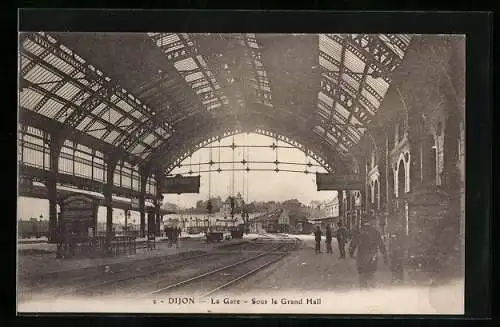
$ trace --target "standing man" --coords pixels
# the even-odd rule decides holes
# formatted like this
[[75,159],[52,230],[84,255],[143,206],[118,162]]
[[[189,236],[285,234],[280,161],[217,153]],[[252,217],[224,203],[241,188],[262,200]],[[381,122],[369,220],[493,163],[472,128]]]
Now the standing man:
[[340,259],[345,259],[346,257],[345,245],[346,245],[348,237],[348,234],[346,229],[343,225],[341,221],[339,221],[337,230],[336,235],[337,240],[339,249]]
[[390,235],[389,244],[390,262],[390,266],[392,274],[392,278],[394,283],[401,283],[404,279],[404,267],[405,244],[405,232],[403,227],[401,223],[397,221],[395,229]]
[[181,229],[179,226],[176,231],[177,235],[176,236],[176,247],[179,248],[181,234],[182,232],[181,233]]
[[354,257],[354,253],[357,249],[357,267],[359,276],[360,286],[361,288],[365,288],[373,286],[373,281],[375,273],[377,269],[378,261],[378,249],[383,254],[385,263],[388,262],[386,249],[380,234],[372,225],[374,221],[373,217],[367,217],[362,222],[362,224],[358,232],[354,234],[351,242],[349,251],[351,257]]
[[326,228],[326,232],[325,234],[326,238],[325,242],[326,242],[327,253],[333,253],[332,248],[332,232],[331,228],[329,224],[327,224]]
[[317,226],[315,232],[314,231],[315,238],[315,242],[316,244],[315,249],[315,253],[321,253],[321,249],[320,245],[322,234],[320,227],[321,226]]

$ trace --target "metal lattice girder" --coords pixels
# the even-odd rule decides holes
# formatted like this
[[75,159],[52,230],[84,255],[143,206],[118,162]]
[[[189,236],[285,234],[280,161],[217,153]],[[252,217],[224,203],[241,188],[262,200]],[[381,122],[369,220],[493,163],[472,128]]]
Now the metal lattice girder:
[[231,127],[223,128],[214,126],[207,127],[197,133],[188,136],[177,144],[173,144],[167,149],[170,155],[166,161],[162,161],[162,165],[166,167],[167,174],[182,161],[198,149],[221,138],[244,132],[252,132],[275,138],[297,147],[312,157],[325,168],[329,172],[337,171],[352,170],[354,164],[351,157],[342,158],[337,151],[332,151],[331,146],[327,145],[322,138],[317,138],[313,135],[302,137],[297,132],[289,131],[288,134],[282,134],[287,128],[272,127],[268,126],[252,127],[242,129]]
[[[317,120],[322,128],[316,128],[316,133],[320,132],[326,140],[346,151],[359,141],[372,118],[376,113],[390,82],[390,72],[400,64],[410,38],[400,38],[395,36],[356,34],[351,35],[329,34],[320,36],[320,64],[322,68],[320,93],[318,94],[317,115]],[[385,85],[376,82],[376,78],[381,78]],[[377,86],[378,90],[374,89],[373,85]],[[401,42],[394,42],[395,38]],[[372,74],[377,76],[372,78]]]
[[[224,106],[224,99],[220,92],[215,92],[220,87],[217,82],[213,82],[213,75],[198,47],[189,34],[185,33],[148,33],[155,46],[162,50],[167,59],[172,62],[176,70],[199,97],[205,109],[209,111],[213,109],[212,102],[216,100],[219,108]],[[191,68],[181,67],[181,63],[191,60],[195,67]],[[203,75],[195,81],[188,80],[188,77],[196,74]],[[206,86],[199,88],[195,85],[202,81],[207,81]],[[211,92],[200,92],[205,88],[210,88]]]
[[[374,64],[378,70],[382,72],[385,78],[387,78],[386,82],[390,82],[388,75],[392,71],[401,63],[402,57],[400,56],[391,49],[385,43],[380,40],[379,35],[368,35],[360,34],[355,36],[349,35],[344,35],[350,41],[347,46],[351,51],[358,51],[358,53],[364,56]],[[400,49],[404,52],[406,49]]]
[[[74,79],[71,81],[92,95],[84,101],[67,119],[67,123],[74,128],[100,103],[104,103],[121,113],[123,117],[132,118],[131,115],[120,108],[110,101],[111,96],[115,96],[117,101],[123,101],[137,111],[147,119],[154,119],[154,113],[150,108],[140,104],[140,102],[132,97],[116,84],[109,79],[96,72],[95,68],[81,62],[71,54],[58,47],[56,42],[52,42],[46,37],[38,33],[28,35],[31,41],[38,43],[41,46],[49,51],[53,54],[63,59],[84,74],[87,80],[95,83],[101,87],[96,92],[90,87]],[[162,121],[160,124],[164,129],[168,130],[172,129],[166,121]],[[135,119],[131,119],[135,125],[139,125],[142,121]]]
[[26,126],[30,126],[52,133],[58,132],[62,135],[72,135],[70,139],[74,137],[78,139],[80,144],[87,146],[104,153],[115,153],[120,150],[114,146],[99,139],[96,139],[86,133],[73,129],[62,123],[39,114],[33,112],[33,111],[22,108],[19,108],[19,115],[20,118]]
[[[38,85],[21,78],[21,88],[26,88],[25,98],[43,96],[44,101],[29,106],[28,111],[42,107],[40,114],[66,124],[63,131],[83,137],[75,129],[110,143],[109,154],[123,155],[134,162],[153,168],[167,157],[173,160],[191,147],[183,141],[203,144],[205,135],[233,129],[273,131],[280,135],[294,135],[301,144],[317,146],[313,152],[320,153],[326,164],[336,165],[338,155],[350,165],[348,155],[351,147],[359,141],[380,106],[390,83],[390,73],[402,60],[411,38],[405,35],[321,34],[313,41],[299,37],[286,39],[286,47],[279,43],[280,35],[270,36],[261,49],[258,34],[201,35],[178,33],[148,33],[147,39],[156,45],[143,48],[166,66],[156,72],[158,67],[133,72],[131,79],[141,85],[130,85],[137,92],[132,95],[93,66],[89,62],[108,62],[109,57],[100,58],[98,51],[90,51],[88,63],[48,34],[36,33],[22,36],[40,45],[36,53],[21,47],[21,72],[24,77],[37,66],[57,68],[51,58],[55,55],[81,74],[69,69],[56,70],[48,85]],[[281,87],[276,106],[271,111],[272,87],[266,68],[281,82],[275,88]],[[281,60],[281,54],[272,57],[274,44],[292,54],[288,60]],[[65,101],[57,93],[69,84],[80,90],[65,97]],[[302,67],[300,57],[294,54],[312,48],[309,59]],[[48,110],[44,104],[48,98],[59,103]],[[138,60],[133,59],[124,52],[123,61],[141,64]],[[295,93],[305,90],[300,96],[308,100],[297,103]],[[264,66],[264,62],[271,59],[278,68]],[[128,75],[123,71],[115,73],[125,80]],[[113,51],[119,51],[121,46],[118,41],[113,47]],[[229,82],[221,83],[231,76],[238,77]],[[147,108],[138,98],[149,103]],[[290,90],[290,96],[280,96]],[[142,43],[146,36],[137,37]],[[311,114],[310,106],[314,106],[315,112]],[[92,48],[92,43],[83,46]],[[314,94],[315,100],[307,97]],[[72,43],[69,35],[67,42]],[[124,102],[128,107],[121,107]]]

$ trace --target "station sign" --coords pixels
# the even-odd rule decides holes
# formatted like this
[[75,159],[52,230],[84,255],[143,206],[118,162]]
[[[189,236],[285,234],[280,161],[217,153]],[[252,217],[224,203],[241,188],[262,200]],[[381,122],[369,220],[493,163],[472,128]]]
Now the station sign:
[[326,173],[316,173],[316,177],[317,191],[328,190],[362,190],[364,184],[361,178],[357,175],[334,175]]
[[199,193],[200,183],[200,176],[193,176],[185,177],[181,175],[177,175],[173,177],[168,177],[166,178],[162,188],[162,193],[176,194],[189,193]]
[[131,209],[140,209],[140,202],[138,198],[132,198],[131,201]]

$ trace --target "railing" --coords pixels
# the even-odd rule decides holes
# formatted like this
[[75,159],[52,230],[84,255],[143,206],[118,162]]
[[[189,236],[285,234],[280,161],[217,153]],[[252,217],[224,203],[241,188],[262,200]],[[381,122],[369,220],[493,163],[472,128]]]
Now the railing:
[[56,256],[59,258],[64,258],[79,257],[83,256],[87,257],[106,256],[113,256],[123,254],[135,254],[137,249],[136,241],[135,237],[127,236],[116,236],[111,238],[108,244],[108,238],[104,236],[98,236],[96,237],[70,237],[63,240],[58,243]]

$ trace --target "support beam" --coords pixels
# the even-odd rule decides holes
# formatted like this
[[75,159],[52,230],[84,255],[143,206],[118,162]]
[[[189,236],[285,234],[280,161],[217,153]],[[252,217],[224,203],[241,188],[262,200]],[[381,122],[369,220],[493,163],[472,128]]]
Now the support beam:
[[125,226],[125,234],[128,235],[129,235],[128,230],[128,217],[130,213],[130,210],[126,209],[124,209]]
[[114,172],[116,165],[116,161],[111,160],[107,160],[107,174],[106,183],[104,186],[104,202],[107,210],[106,221],[106,236],[107,248],[110,252],[110,245],[111,239],[113,235],[113,226],[112,215],[113,211],[112,200],[112,192],[113,188]]
[[49,242],[52,243],[56,242],[57,238],[57,227],[58,223],[57,210],[57,179],[58,169],[59,155],[62,145],[64,141],[58,138],[57,134],[52,134],[49,142],[50,156],[50,170],[47,176],[47,184],[49,204]]
[[163,196],[161,192],[162,188],[162,184],[163,178],[162,174],[158,171],[155,175],[156,181],[156,199],[155,204],[156,226],[156,235],[157,237],[161,236],[160,223],[161,225],[162,220],[162,216],[160,212],[163,201]]
[[140,223],[140,237],[144,237],[145,235],[145,222],[146,218],[145,205],[145,197],[147,182],[148,173],[144,170],[143,169],[140,173],[140,188],[139,201]]
[[344,213],[345,211],[343,203],[344,198],[343,195],[343,190],[337,190],[338,195],[337,196],[338,200],[339,216],[339,221],[343,223],[344,227],[345,225],[345,221]]

